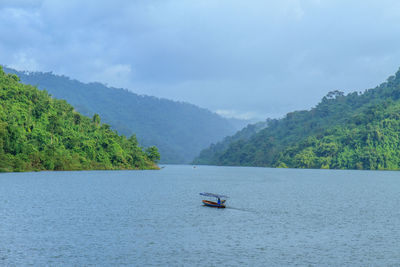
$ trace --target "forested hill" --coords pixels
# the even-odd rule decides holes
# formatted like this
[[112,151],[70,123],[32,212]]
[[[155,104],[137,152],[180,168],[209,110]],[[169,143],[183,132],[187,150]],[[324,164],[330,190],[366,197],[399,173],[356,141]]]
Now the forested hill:
[[111,169],[157,169],[155,162],[159,159],[159,155],[155,147],[151,147],[145,152],[140,148],[134,135],[128,139],[124,136],[119,136],[105,124],[101,124],[100,118],[97,114],[91,119],[80,114],[64,100],[58,100],[49,96],[47,92],[39,90],[33,86],[21,84],[18,77],[13,74],[5,74],[0,66],[0,171],[24,171],[57,170]]
[[270,121],[268,127],[257,133],[247,141],[240,140],[232,143],[214,159],[213,164],[223,165],[260,166],[302,168],[362,169],[377,169],[398,170],[400,166],[400,70],[393,76],[389,77],[387,81],[375,88],[361,93],[356,92],[345,95],[339,91],[330,92],[317,106],[307,111],[299,111],[288,113],[284,119]]
[[149,96],[138,95],[129,91],[122,89],[111,88],[99,83],[92,83],[86,84],[70,78],[49,73],[35,72],[21,72],[6,68],[6,72],[17,74],[23,83],[35,85],[41,89],[45,89],[52,95],[58,98],[67,100],[81,113],[91,117],[94,113],[98,113],[104,121],[119,132],[128,136],[135,134],[140,144],[147,147],[154,145],[159,148],[162,163],[189,163],[204,148],[217,141],[235,132],[235,127],[227,120],[212,112],[187,103],[178,102]]
[[229,146],[233,142],[241,141],[243,142],[248,140],[257,133],[261,130],[267,127],[268,123],[271,119],[267,119],[266,121],[248,125],[244,128],[233,135],[225,137],[223,140],[215,144],[211,144],[208,148],[204,149],[200,152],[199,156],[194,159],[193,164],[210,165],[214,163]]

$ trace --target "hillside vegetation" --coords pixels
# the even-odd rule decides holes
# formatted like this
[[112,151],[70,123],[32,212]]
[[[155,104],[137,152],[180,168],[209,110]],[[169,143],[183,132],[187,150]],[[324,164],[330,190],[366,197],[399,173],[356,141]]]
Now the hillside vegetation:
[[139,146],[135,136],[128,138],[119,135],[106,124],[101,124],[100,117],[96,114],[90,119],[76,112],[73,107],[63,100],[58,100],[50,97],[46,91],[39,90],[35,87],[20,83],[16,74],[6,74],[0,66],[0,171],[28,171],[51,170],[78,170],[101,169],[154,169],[158,168],[155,164],[159,158],[158,150],[153,146],[144,152]]
[[208,148],[204,149],[200,152],[199,156],[194,159],[193,164],[209,165],[218,160],[222,153],[228,148],[231,143],[239,141],[246,141],[250,139],[254,135],[261,130],[265,128],[270,120],[269,119],[264,122],[259,122],[254,124],[250,124],[245,127],[241,130],[234,134],[235,135],[225,137],[223,140],[215,144],[211,144]]
[[19,72],[5,67],[6,72],[17,74],[23,83],[35,85],[39,88],[47,90],[54,97],[67,100],[78,111],[87,116],[92,117],[96,112],[100,115],[103,121],[122,134],[129,136],[135,133],[140,144],[146,147],[156,145],[161,153],[161,163],[189,163],[204,148],[228,135],[233,134],[236,129],[229,121],[214,113],[191,104],[148,96],[139,95],[127,90],[108,87],[99,83],[83,83],[64,76],[55,75],[49,72]]
[[330,92],[317,106],[308,111],[299,111],[288,113],[285,118],[270,121],[267,128],[260,131],[247,140],[242,140],[231,142],[228,147],[217,153],[211,164],[222,165],[259,166],[300,168],[364,169],[373,170],[377,169],[396,170],[400,169],[400,70],[393,76],[389,77],[387,81],[376,88],[367,90],[362,93],[355,92],[347,95],[339,91]]

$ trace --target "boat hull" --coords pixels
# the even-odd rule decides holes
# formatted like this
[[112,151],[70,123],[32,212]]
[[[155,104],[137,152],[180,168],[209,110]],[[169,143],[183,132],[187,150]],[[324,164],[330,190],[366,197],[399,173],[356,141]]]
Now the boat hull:
[[221,208],[225,208],[225,205],[221,203],[222,204],[219,204],[216,202],[206,200],[202,200],[203,204],[204,205],[210,207]]

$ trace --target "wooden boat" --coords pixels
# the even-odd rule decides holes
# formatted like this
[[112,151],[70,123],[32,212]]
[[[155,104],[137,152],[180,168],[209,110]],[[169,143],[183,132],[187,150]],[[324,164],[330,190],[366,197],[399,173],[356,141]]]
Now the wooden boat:
[[215,201],[206,200],[202,200],[202,202],[205,206],[212,207],[220,208],[224,208],[226,207],[225,205],[226,199],[222,199],[224,198],[228,198],[228,196],[211,193],[200,193],[200,195],[204,196],[217,198],[217,199],[216,203]]

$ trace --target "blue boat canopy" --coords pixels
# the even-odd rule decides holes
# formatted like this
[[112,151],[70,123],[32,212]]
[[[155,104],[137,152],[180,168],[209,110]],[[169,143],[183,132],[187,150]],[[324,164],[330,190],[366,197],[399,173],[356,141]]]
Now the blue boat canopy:
[[201,195],[210,197],[221,198],[229,198],[228,196],[222,195],[211,193],[203,192],[205,193],[198,193]]

